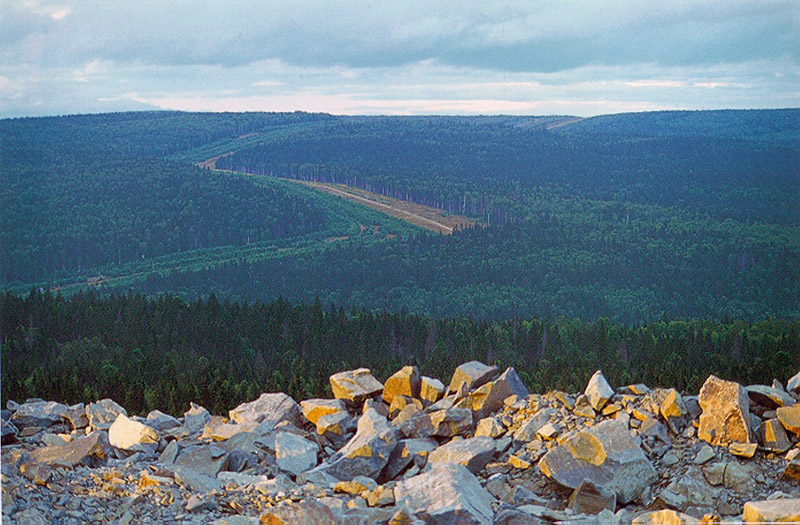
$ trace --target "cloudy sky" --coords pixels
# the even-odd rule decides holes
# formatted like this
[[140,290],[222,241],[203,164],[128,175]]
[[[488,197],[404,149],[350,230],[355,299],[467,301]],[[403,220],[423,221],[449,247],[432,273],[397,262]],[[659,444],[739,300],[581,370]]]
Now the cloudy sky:
[[668,109],[800,107],[800,3],[796,0],[709,1],[689,0],[611,0],[605,1],[535,0],[391,1],[81,0],[0,0],[0,117],[48,115],[160,108],[211,111],[319,111],[337,114],[568,114],[585,116],[608,113]]

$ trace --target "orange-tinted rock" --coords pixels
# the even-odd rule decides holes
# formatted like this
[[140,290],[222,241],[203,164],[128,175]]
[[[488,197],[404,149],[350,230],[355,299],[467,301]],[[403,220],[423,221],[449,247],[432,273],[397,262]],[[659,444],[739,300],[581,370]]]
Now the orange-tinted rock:
[[705,382],[699,393],[698,401],[702,410],[699,420],[698,437],[703,440],[713,445],[721,445],[733,442],[746,443],[751,442],[750,434],[749,401],[747,391],[738,383],[723,380],[711,375]]

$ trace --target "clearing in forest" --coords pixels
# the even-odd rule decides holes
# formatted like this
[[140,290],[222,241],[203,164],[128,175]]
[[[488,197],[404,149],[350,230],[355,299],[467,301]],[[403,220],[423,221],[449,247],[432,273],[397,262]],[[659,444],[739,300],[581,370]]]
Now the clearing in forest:
[[448,235],[452,234],[454,230],[467,228],[475,226],[476,220],[462,216],[449,213],[439,209],[381,195],[347,185],[295,180],[294,181],[314,189],[325,192],[338,197],[362,204],[387,215],[435,232]]

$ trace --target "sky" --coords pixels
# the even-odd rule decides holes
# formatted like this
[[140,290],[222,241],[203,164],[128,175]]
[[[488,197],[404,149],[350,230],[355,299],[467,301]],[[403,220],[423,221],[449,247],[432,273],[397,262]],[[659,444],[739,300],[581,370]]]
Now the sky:
[[196,111],[306,111],[339,114],[428,114],[591,115],[670,109],[776,108],[800,107],[800,4],[797,0],[707,1],[694,0],[522,1],[466,0],[456,1],[287,0],[283,1],[185,0],[0,0],[0,118],[157,109]]

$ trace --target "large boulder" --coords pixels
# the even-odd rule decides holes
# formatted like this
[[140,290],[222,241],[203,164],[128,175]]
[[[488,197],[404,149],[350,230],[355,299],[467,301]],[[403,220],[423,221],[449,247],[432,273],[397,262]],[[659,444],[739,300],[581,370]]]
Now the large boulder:
[[795,400],[787,393],[780,389],[764,385],[749,385],[746,388],[750,400],[754,403],[764,407],[773,409],[778,407],[789,406],[795,403]]
[[179,467],[213,478],[222,470],[226,460],[227,452],[222,448],[212,445],[198,446],[186,449],[174,462],[175,466]]
[[626,504],[637,498],[645,488],[657,479],[657,473],[641,449],[638,442],[630,436],[627,425],[617,420],[606,420],[583,432],[579,432],[570,438],[562,445],[550,449],[539,462],[539,467],[544,474],[561,485],[574,489],[586,478],[596,485],[615,492],[620,503]]
[[787,435],[783,426],[778,419],[771,419],[764,422],[759,429],[759,440],[764,447],[774,452],[782,453],[789,449],[792,444]]
[[427,463],[428,457],[431,452],[437,448],[437,442],[430,438],[414,438],[400,440],[394,448],[386,465],[378,478],[379,482],[384,483],[394,479],[413,463],[419,468],[424,467]]
[[116,448],[127,450],[147,448],[152,449],[151,451],[155,451],[159,440],[159,436],[153,428],[133,420],[120,413],[108,430],[109,443]]
[[493,516],[492,504],[493,498],[490,493],[483,488],[477,478],[463,466],[454,464],[438,464],[425,473],[408,478],[395,486],[395,498],[398,506],[403,506],[427,523],[468,523],[491,524]]
[[743,508],[742,521],[748,523],[800,522],[800,498],[781,498],[769,500],[759,501],[753,501],[745,503]]
[[353,406],[360,406],[367,399],[381,394],[383,390],[383,386],[371,373],[369,369],[365,368],[358,369],[342,372],[332,375],[329,379],[332,389],[335,398],[344,400]]
[[746,443],[751,442],[749,407],[749,400],[747,392],[744,387],[737,383],[723,380],[712,375],[705,381],[700,391],[698,399],[702,412],[699,419],[698,438],[703,440],[713,445],[723,445],[733,442]]
[[104,460],[110,450],[107,433],[102,431],[96,431],[85,437],[72,441],[64,445],[45,446],[31,451],[29,461],[35,463],[42,463],[54,467],[71,468],[81,464],[95,464]]
[[284,421],[298,427],[302,426],[301,407],[291,397],[284,393],[264,393],[254,401],[242,404],[229,412],[229,416],[232,421],[241,424],[272,425],[272,427]]
[[495,441],[488,437],[475,437],[467,439],[455,440],[438,447],[428,455],[428,463],[432,465],[447,463],[458,464],[464,466],[473,473],[477,473],[485,467],[492,459],[496,452],[496,448]]
[[463,434],[471,429],[473,422],[472,411],[468,409],[455,408],[436,411],[430,414],[430,418],[433,428],[433,436],[444,437],[452,437]]
[[386,380],[383,390],[382,397],[387,404],[391,404],[395,396],[402,395],[414,398],[419,398],[421,384],[419,371],[416,366],[405,366]]
[[340,480],[349,480],[358,475],[376,478],[388,462],[390,455],[398,440],[399,429],[389,425],[388,420],[374,409],[369,407],[358,420],[356,433],[347,444],[334,454],[325,462],[309,472],[311,480],[315,475],[328,476]]
[[11,420],[17,428],[22,429],[26,427],[40,427],[45,428],[61,422],[63,415],[68,411],[68,407],[60,403],[37,400],[20,405],[12,417]]
[[584,392],[591,407],[596,411],[600,411],[615,393],[613,389],[607,381],[599,369],[593,374],[588,383]]
[[437,402],[441,398],[444,393],[445,388],[443,383],[437,379],[424,376],[422,376],[420,383],[420,399],[426,404],[432,404]]
[[346,407],[343,401],[339,399],[310,399],[308,400],[301,401],[300,405],[304,416],[312,423],[316,425],[320,417],[338,412],[342,412],[346,411]]
[[787,431],[791,432],[797,436],[800,436],[800,404],[796,404],[789,407],[782,407],[777,409],[776,413],[778,419]]
[[466,386],[467,391],[477,388],[490,381],[492,377],[497,371],[497,366],[488,366],[478,361],[471,361],[458,366],[453,374],[447,391],[453,393],[461,391],[462,386]]
[[279,468],[295,475],[299,474],[316,466],[318,462],[318,455],[319,449],[318,445],[302,437],[289,432],[278,432],[275,439],[275,451],[276,463]]
[[90,427],[96,430],[100,429],[104,430],[108,430],[119,414],[127,415],[126,409],[110,399],[107,398],[94,403],[89,404],[86,408],[86,414],[88,418]]
[[211,416],[207,409],[192,402],[190,404],[190,409],[184,413],[184,425],[191,435],[203,431],[206,424],[211,418]]
[[474,390],[470,396],[472,410],[476,412],[476,418],[481,419],[497,411],[503,407],[503,401],[511,395],[515,395],[522,399],[528,398],[529,393],[516,372],[513,367],[509,367],[496,379]]

